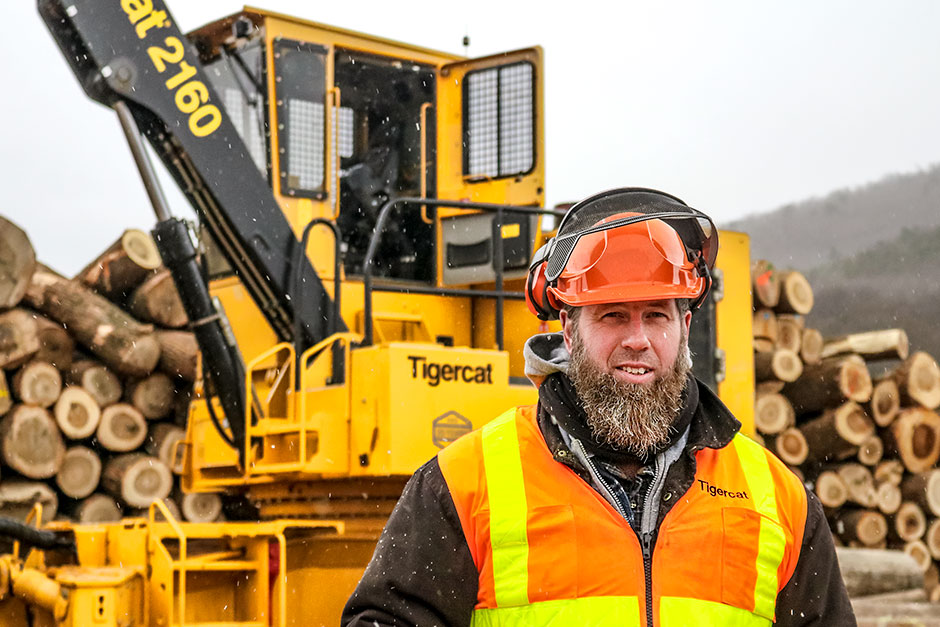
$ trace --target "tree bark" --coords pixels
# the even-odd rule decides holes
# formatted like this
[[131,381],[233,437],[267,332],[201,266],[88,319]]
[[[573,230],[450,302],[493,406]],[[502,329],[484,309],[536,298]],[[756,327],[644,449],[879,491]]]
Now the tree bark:
[[13,309],[0,315],[0,368],[12,369],[24,363],[33,357],[40,349],[39,329],[36,321],[30,313],[21,309]]
[[797,415],[821,410],[838,405],[847,399],[858,402],[866,402],[871,398],[872,386],[870,375],[864,361],[855,355],[823,360],[820,364],[804,366],[802,377],[785,385],[782,393],[792,401]]
[[816,479],[814,491],[824,507],[831,509],[839,508],[845,503],[848,498],[848,489],[842,478],[834,470],[823,470]]
[[777,318],[771,310],[767,309],[758,309],[753,316],[752,329],[754,338],[761,338],[776,343],[779,334],[779,330]]
[[865,443],[874,433],[874,425],[857,403],[849,401],[837,408],[828,410],[819,417],[799,426],[809,445],[808,459],[815,461],[838,460],[855,454],[858,447]]
[[66,451],[61,468],[56,475],[56,484],[65,495],[75,499],[82,499],[92,494],[98,486],[102,469],[102,463],[100,457],[92,450],[83,446],[73,446]]
[[936,409],[940,404],[940,368],[935,360],[927,353],[919,351],[913,354],[900,365],[891,375],[897,384],[900,392],[902,405],[919,404],[929,409]]
[[78,523],[95,523],[116,522],[120,521],[122,517],[120,507],[115,499],[105,494],[96,493],[82,500],[72,515]]
[[886,378],[881,380],[874,385],[871,399],[868,406],[870,415],[879,427],[887,427],[895,418],[900,410],[900,394],[896,382],[890,378]]
[[903,496],[907,500],[917,503],[925,512],[929,511],[934,516],[940,516],[940,469],[931,469],[915,474],[906,476],[900,484]]
[[800,357],[806,365],[818,365],[822,360],[823,342],[823,338],[821,334],[817,329],[810,328],[806,328],[802,330],[801,339]]
[[194,333],[185,331],[170,331],[158,330],[156,334],[161,347],[161,353],[159,365],[161,370],[172,377],[178,377],[190,383],[196,379],[199,356],[199,347]]
[[75,282],[67,280],[43,267],[39,267],[34,274],[25,298],[32,306],[65,325],[74,338],[98,357],[107,365],[117,371],[130,376],[144,376],[150,373],[159,361],[160,345],[153,333],[152,326],[139,323],[122,310],[106,299]]
[[117,403],[103,409],[97,430],[96,435],[99,444],[108,450],[116,452],[126,452],[131,451],[141,446],[146,438],[147,432],[146,421],[137,409],[127,403]]
[[68,333],[61,325],[35,312],[33,316],[37,325],[40,347],[35,356],[35,360],[48,362],[60,370],[66,371],[71,365],[75,348],[75,342]]
[[194,493],[183,495],[180,504],[183,516],[187,521],[195,523],[202,523],[213,522],[219,519],[222,512],[222,500],[219,494],[212,493]]
[[180,297],[169,270],[164,268],[144,280],[133,292],[128,301],[128,310],[139,319],[155,323],[164,327],[179,328],[184,327],[189,321]]
[[93,360],[80,360],[73,363],[66,378],[67,382],[84,388],[100,407],[104,408],[120,400],[122,393],[122,387],[119,378],[103,364]]
[[790,351],[777,349],[772,352],[758,352],[754,353],[755,376],[758,381],[773,380],[788,382],[796,381],[803,372],[803,365],[797,354]]
[[145,446],[145,450],[152,456],[161,460],[174,474],[181,474],[183,470],[183,456],[184,452],[182,446],[176,444],[185,439],[185,430],[171,423],[151,423]]
[[36,266],[36,259],[34,251],[28,237],[23,230],[5,218],[0,217],[0,309],[6,309],[14,307],[20,302],[26,290],[33,272]]
[[811,311],[814,303],[813,291],[808,281],[800,272],[793,270],[779,273],[781,285],[780,300],[774,310],[779,313],[793,313],[805,315]]
[[881,513],[868,510],[843,510],[836,514],[836,528],[841,530],[840,535],[843,541],[847,542],[856,541],[865,546],[871,547],[884,541],[887,535],[888,527],[885,517]]
[[916,503],[909,501],[904,501],[901,505],[898,510],[891,518],[891,523],[889,526],[889,535],[892,539],[904,542],[909,542],[923,537],[927,527],[926,517],[923,511]]
[[47,408],[55,403],[62,391],[62,378],[58,369],[46,362],[33,360],[22,367],[13,378],[13,385],[14,393],[21,402],[27,405]]
[[794,425],[795,419],[794,411],[789,401],[782,395],[775,393],[762,393],[758,392],[756,398],[754,419],[757,430],[765,434],[777,434]]
[[788,428],[778,434],[773,436],[768,436],[768,448],[774,451],[778,458],[787,464],[793,466],[798,466],[806,460],[809,449],[805,438],[799,430],[794,428]]
[[144,417],[149,420],[155,420],[165,417],[173,409],[176,393],[175,387],[169,376],[163,373],[158,372],[133,382],[126,387],[125,394],[126,400],[139,410]]
[[59,470],[66,450],[61,435],[48,411],[44,408],[22,405],[13,408],[0,422],[0,450],[7,465],[26,477],[33,479],[43,479],[51,477]]
[[753,263],[751,272],[752,282],[752,288],[755,302],[755,306],[770,308],[777,306],[780,296],[780,283],[778,274],[774,268],[773,264],[765,260],[758,260]]
[[100,421],[101,411],[99,406],[92,397],[82,386],[70,386],[65,388],[56,403],[53,412],[57,425],[65,437],[72,440],[79,440],[89,437],[94,434]]
[[172,489],[173,483],[171,471],[160,460],[140,453],[130,453],[112,458],[107,462],[102,473],[101,484],[106,491],[131,507],[148,507],[153,500],[166,498]]
[[0,485],[0,516],[8,517],[23,523],[37,502],[42,505],[42,511],[41,522],[44,524],[54,519],[58,510],[58,498],[54,490],[43,482],[18,480],[4,480]]
[[902,552],[872,549],[859,549],[839,548],[836,550],[840,569],[848,592],[851,598],[919,588],[923,586],[923,575],[912,558]]
[[138,229],[129,229],[116,241],[80,272],[76,275],[75,279],[111,300],[117,302],[122,302],[131,292],[138,285],[154,270],[161,265],[160,255],[150,235]]
[[934,466],[940,457],[940,415],[923,408],[917,407],[902,410],[888,428],[883,431],[883,439],[886,451],[899,456],[906,469],[913,473],[924,472]]
[[887,329],[846,335],[825,339],[822,356],[826,358],[847,354],[858,354],[870,361],[884,359],[899,359],[903,360],[908,357],[909,345],[907,334],[903,329]]

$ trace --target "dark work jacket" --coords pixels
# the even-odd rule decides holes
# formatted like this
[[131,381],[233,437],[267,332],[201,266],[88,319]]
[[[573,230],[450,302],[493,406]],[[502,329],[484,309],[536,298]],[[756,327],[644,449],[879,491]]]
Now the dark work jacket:
[[[409,481],[383,532],[371,561],[344,610],[341,624],[349,626],[468,626],[476,602],[478,577],[454,504],[436,458],[422,466]],[[813,493],[808,490],[807,517],[800,556],[793,575],[778,596],[776,605],[777,625],[809,627],[854,626],[856,622],[839,569],[832,539],[821,505]],[[704,448],[722,448],[729,444],[741,425],[720,401],[704,384],[699,383],[699,402],[691,423],[685,453],[669,468],[661,495],[681,496],[691,487],[696,469],[695,452]],[[590,485],[587,472],[565,446],[559,429],[545,412],[539,411],[539,426],[556,461],[568,465]],[[671,507],[679,498],[660,499],[659,525]],[[565,557],[559,554],[559,567],[563,567]]]

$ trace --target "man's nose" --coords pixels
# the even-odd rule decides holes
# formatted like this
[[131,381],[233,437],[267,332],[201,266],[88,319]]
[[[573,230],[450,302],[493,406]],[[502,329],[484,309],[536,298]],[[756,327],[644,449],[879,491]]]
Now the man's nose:
[[624,334],[621,340],[621,347],[636,351],[641,351],[649,348],[651,346],[648,334],[648,330],[641,320],[632,320],[625,325],[623,330]]

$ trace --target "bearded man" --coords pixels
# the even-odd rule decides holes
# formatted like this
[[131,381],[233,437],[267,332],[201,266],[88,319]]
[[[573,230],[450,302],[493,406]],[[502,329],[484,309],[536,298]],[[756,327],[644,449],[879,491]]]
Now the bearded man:
[[387,525],[372,560],[343,614],[346,625],[826,625],[855,625],[821,504],[777,458],[738,432],[741,425],[708,387],[692,377],[688,337],[692,313],[707,297],[717,250],[717,232],[709,218],[671,195],[640,187],[600,193],[570,208],[555,238],[536,253],[527,279],[526,298],[531,310],[542,319],[559,318],[563,332],[535,335],[525,344],[526,372],[540,392],[538,405],[513,409],[448,447],[413,475]]

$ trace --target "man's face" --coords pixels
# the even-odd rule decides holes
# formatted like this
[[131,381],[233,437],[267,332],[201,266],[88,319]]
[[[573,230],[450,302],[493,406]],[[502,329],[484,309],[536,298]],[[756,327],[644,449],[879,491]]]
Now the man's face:
[[565,341],[570,354],[568,374],[580,398],[587,422],[598,441],[641,456],[650,454],[668,441],[674,423],[682,408],[682,394],[691,364],[687,342],[691,313],[680,314],[674,300],[664,300],[582,307],[576,320],[561,312]]
[[680,314],[675,300],[659,300],[583,306],[577,324],[573,325],[565,310],[560,313],[566,347],[572,353],[575,327],[579,331],[586,355],[599,371],[609,373],[619,381],[647,386],[674,369],[684,331],[687,338],[692,313]]

